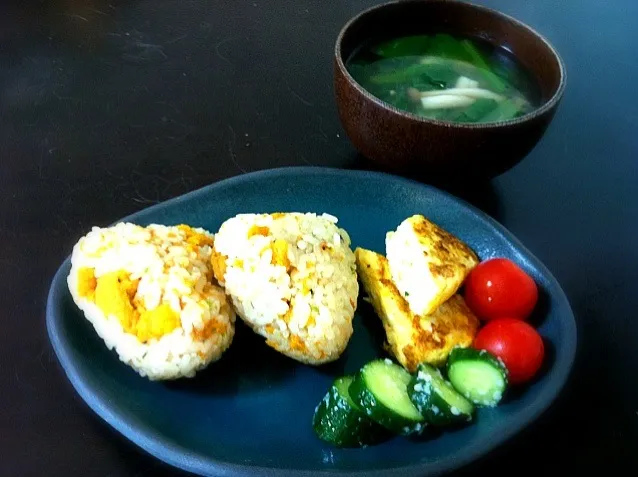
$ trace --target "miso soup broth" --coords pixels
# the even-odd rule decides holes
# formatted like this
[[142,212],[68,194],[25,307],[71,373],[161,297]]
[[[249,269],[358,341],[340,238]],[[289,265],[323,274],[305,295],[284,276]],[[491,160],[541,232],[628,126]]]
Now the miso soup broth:
[[355,80],[367,91],[381,100],[397,108],[423,117],[453,122],[482,123],[510,120],[528,113],[538,107],[541,99],[539,89],[530,73],[505,49],[492,46],[485,41],[443,34],[407,36],[385,41],[370,42],[361,46],[346,62],[346,67]]

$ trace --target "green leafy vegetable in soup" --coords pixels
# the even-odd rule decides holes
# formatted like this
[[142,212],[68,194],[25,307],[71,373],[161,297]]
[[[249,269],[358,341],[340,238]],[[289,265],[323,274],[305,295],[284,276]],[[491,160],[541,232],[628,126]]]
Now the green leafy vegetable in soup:
[[457,37],[446,34],[415,35],[368,43],[359,48],[346,64],[350,73],[368,92],[398,109],[425,117],[447,121],[471,123],[483,123],[509,120],[528,113],[540,105],[540,95],[537,86],[528,71],[503,49],[493,47],[483,41]]

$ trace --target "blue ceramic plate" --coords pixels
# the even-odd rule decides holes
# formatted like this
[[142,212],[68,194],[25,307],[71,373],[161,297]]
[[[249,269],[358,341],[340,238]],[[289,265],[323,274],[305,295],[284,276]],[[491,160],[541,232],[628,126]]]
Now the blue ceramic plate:
[[554,400],[567,379],[575,355],[576,333],[574,318],[562,289],[547,269],[504,228],[478,210],[445,193],[428,186],[384,174],[315,168],[289,168],[252,173],[226,180],[150,208],[123,219],[141,224],[157,223],[168,224],[186,223],[215,231],[226,218],[242,212],[303,211],[326,212],[339,217],[339,224],[349,232],[354,245],[384,252],[384,234],[411,214],[422,213],[464,240],[484,259],[501,255],[518,261],[537,281],[542,291],[536,321],[549,346],[548,363],[540,378],[522,393],[517,393],[492,410],[481,409],[475,423],[423,443],[398,437],[378,446],[361,449],[335,449],[316,439],[310,426],[314,408],[337,375],[354,372],[368,360],[383,355],[379,322],[368,305],[361,300],[355,319],[355,332],[348,348],[339,361],[319,368],[301,365],[274,352],[244,326],[238,326],[236,337],[226,356],[193,379],[170,383],[151,382],[138,376],[105,347],[75,307],[64,282],[71,264],[67,258],[52,281],[47,308],[47,324],[53,347],[73,386],[84,400],[105,421],[147,452],[174,466],[203,475],[243,476],[256,474],[270,476],[364,475],[406,477],[432,475],[465,465],[506,441],[540,415]]

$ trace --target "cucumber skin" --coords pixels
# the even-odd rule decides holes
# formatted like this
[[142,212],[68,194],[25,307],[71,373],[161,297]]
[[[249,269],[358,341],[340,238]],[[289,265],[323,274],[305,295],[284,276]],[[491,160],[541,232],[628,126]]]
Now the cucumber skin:
[[338,404],[346,399],[341,397],[334,383],[317,406],[313,415],[312,424],[313,429],[318,438],[337,447],[345,448],[364,447],[377,444],[389,438],[389,432],[368,417],[362,410],[351,407],[346,401],[345,406]]
[[500,372],[504,383],[500,398],[490,402],[485,401],[481,402],[471,398],[468,394],[463,392],[454,385],[452,378],[450,381],[457,391],[469,400],[478,406],[489,407],[495,407],[499,403],[508,387],[508,370],[500,359],[485,350],[480,350],[472,348],[462,348],[459,347],[452,349],[449,355],[446,368],[448,376],[451,378],[451,369],[458,361],[482,361],[491,365]]
[[[420,364],[408,387],[408,393],[414,405],[422,414],[428,423],[434,426],[443,427],[472,421],[473,416],[462,413],[456,415],[451,412],[450,405],[439,394],[434,391],[434,386],[431,380],[424,381],[418,378],[419,371],[422,371]],[[419,383],[424,387],[424,391],[417,391],[414,386]],[[440,379],[444,379],[437,369]],[[439,410],[437,413],[435,409]]]
[[416,422],[410,419],[400,417],[386,406],[378,401],[374,395],[367,389],[363,375],[360,370],[356,375],[354,380],[349,389],[350,396],[354,401],[368,417],[386,429],[396,434],[403,436],[420,435],[425,429],[427,424],[424,420],[420,422]]

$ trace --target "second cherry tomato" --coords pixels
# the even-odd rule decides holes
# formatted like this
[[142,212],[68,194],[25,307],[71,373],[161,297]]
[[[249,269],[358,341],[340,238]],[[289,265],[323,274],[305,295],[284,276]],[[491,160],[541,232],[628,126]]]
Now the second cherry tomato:
[[506,318],[500,318],[489,322],[477,333],[473,344],[474,348],[488,351],[502,360],[508,370],[508,379],[511,384],[520,384],[531,380],[541,367],[544,357],[544,344],[542,338],[532,326],[520,319]]
[[466,280],[464,294],[466,302],[472,311],[481,319],[488,320],[504,317],[518,318],[524,320],[530,315],[538,300],[538,291],[535,281],[513,261],[503,258],[493,258],[480,263],[471,271]]

